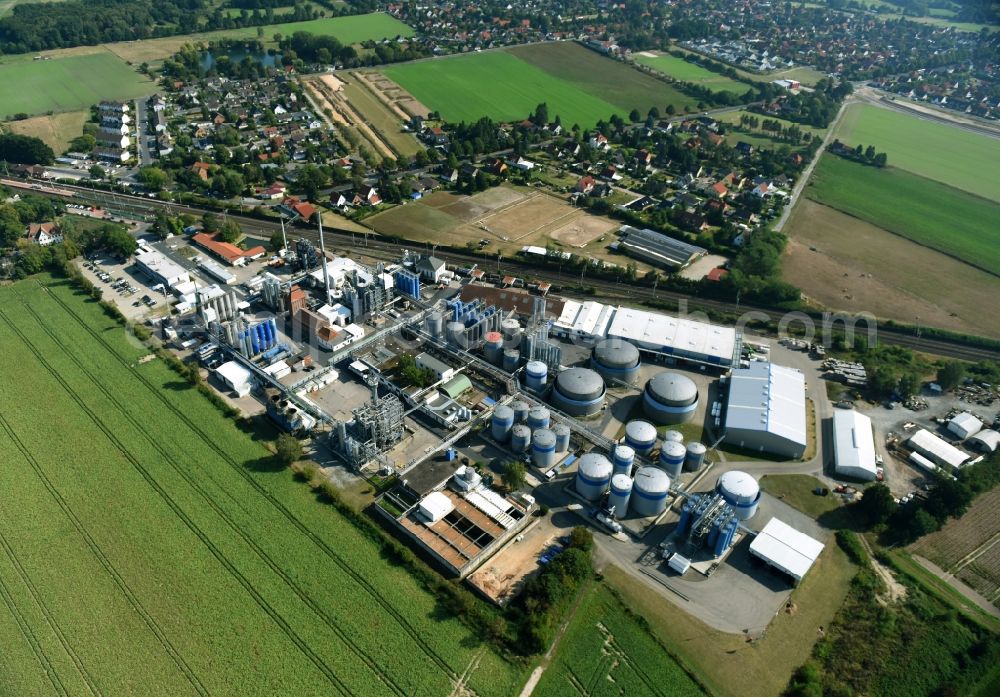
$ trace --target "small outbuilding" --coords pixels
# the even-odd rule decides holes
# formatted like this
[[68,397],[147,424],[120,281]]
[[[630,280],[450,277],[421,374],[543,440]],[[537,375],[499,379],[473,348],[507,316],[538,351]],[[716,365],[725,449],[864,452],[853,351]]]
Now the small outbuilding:
[[833,438],[835,469],[837,474],[865,481],[873,481],[877,477],[876,456],[871,421],[868,417],[854,410],[836,410],[833,420]]
[[250,391],[252,386],[253,376],[252,372],[235,361],[228,361],[215,369],[215,374],[225,385],[239,396],[246,396]]

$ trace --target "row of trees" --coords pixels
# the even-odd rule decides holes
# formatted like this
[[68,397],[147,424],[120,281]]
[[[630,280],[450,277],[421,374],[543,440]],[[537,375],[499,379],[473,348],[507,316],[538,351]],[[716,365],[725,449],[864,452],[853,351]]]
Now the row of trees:
[[38,138],[22,135],[8,133],[0,135],[0,162],[34,165],[39,164],[44,165],[51,164],[54,160],[55,155],[51,148]]
[[887,166],[887,154],[884,152],[876,152],[875,148],[872,144],[865,147],[861,144],[859,144],[853,148],[835,139],[827,148],[828,151],[841,157],[847,159],[863,164],[870,165],[881,168]]

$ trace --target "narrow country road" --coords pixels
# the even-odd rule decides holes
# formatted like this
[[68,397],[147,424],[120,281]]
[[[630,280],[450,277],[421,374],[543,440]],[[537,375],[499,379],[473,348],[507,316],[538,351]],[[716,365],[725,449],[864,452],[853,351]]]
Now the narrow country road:
[[829,127],[822,143],[817,150],[815,155],[799,178],[779,219],[774,227],[775,231],[781,232],[811,176],[815,167],[831,139],[836,128],[843,116],[848,105],[855,102],[855,99],[849,96],[842,104],[835,118]]

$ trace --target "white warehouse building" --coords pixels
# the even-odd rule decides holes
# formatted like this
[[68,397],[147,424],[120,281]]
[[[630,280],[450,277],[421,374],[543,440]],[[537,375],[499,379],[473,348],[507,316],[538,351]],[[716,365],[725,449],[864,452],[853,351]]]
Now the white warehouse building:
[[660,354],[675,359],[727,368],[737,364],[740,351],[740,336],[735,329],[628,307],[616,307],[593,301],[582,302],[566,300],[560,315],[551,324],[552,334],[566,338],[587,340],[620,339],[631,343],[641,350]]
[[836,473],[840,475],[866,481],[873,481],[877,477],[876,455],[871,420],[866,416],[854,410],[836,410],[833,420],[833,444],[835,468]]
[[747,368],[734,369],[730,377],[725,419],[724,437],[727,443],[740,448],[791,458],[801,458],[807,445],[807,428],[804,374],[794,369],[765,362],[754,362]]
[[750,554],[762,560],[770,566],[783,572],[791,578],[794,584],[798,585],[817,559],[825,546],[823,543],[795,529],[777,518],[772,518],[756,536],[749,548]]

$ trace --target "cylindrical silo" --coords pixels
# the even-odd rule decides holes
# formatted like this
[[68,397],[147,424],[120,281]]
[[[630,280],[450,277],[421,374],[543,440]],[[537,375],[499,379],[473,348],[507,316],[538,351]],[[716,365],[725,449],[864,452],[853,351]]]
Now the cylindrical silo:
[[636,453],[643,455],[648,455],[655,445],[657,438],[657,432],[655,426],[647,421],[641,420],[633,420],[626,423],[624,442],[635,450]]
[[556,452],[564,452],[569,451],[571,435],[571,429],[564,424],[556,424],[553,428],[556,438]]
[[627,514],[629,502],[633,487],[632,479],[626,474],[619,473],[613,475],[610,484],[610,492],[608,502],[608,507],[614,507],[614,514],[616,518],[624,518]]
[[504,337],[505,345],[509,347],[520,346],[521,338],[521,324],[514,318],[505,319],[501,324],[501,331]]
[[435,337],[440,337],[443,331],[444,323],[444,316],[439,312],[433,312],[428,315],[425,321],[425,328],[428,334]]
[[642,467],[637,470],[633,485],[631,500],[633,512],[642,517],[656,516],[665,511],[671,478],[661,469],[653,467]]
[[484,356],[488,362],[494,365],[501,365],[503,349],[503,337],[500,332],[492,331],[486,333],[484,339]]
[[668,430],[664,432],[663,441],[666,442],[671,442],[684,443],[684,437],[682,433],[678,431],[674,430]]
[[684,466],[684,471],[694,472],[700,470],[704,462],[707,450],[705,445],[699,442],[692,441],[687,444]]
[[511,449],[515,452],[522,453],[528,450],[531,442],[531,430],[526,424],[514,424],[510,431],[511,435]]
[[544,407],[534,407],[528,412],[527,423],[533,429],[547,429],[550,424],[551,413],[549,409]]
[[625,445],[615,445],[612,450],[612,460],[615,474],[621,474],[630,475],[635,457],[635,451],[631,446]]
[[561,371],[556,378],[551,397],[552,403],[558,408],[573,416],[585,416],[599,413],[604,405],[605,391],[605,385],[600,375],[593,370],[577,367]]
[[661,448],[659,461],[660,465],[667,473],[670,477],[675,479],[679,477],[682,471],[686,453],[686,449],[683,444],[672,441],[665,441]]
[[463,322],[457,321],[452,321],[447,324],[446,329],[446,338],[448,343],[453,346],[459,348],[466,348],[467,344],[465,333],[465,326]]
[[528,403],[521,400],[517,400],[512,402],[511,406],[514,412],[515,422],[522,423],[527,420],[530,410],[530,406]]
[[541,470],[546,471],[555,465],[556,437],[552,430],[541,428],[534,431],[532,435],[531,448],[534,465]]
[[516,349],[508,349],[503,351],[502,358],[502,369],[508,372],[513,372],[516,370],[520,360],[520,351]]
[[638,373],[640,362],[640,355],[638,349],[632,344],[622,339],[613,338],[599,342],[592,351],[591,365],[604,379],[611,387],[634,383]]
[[544,387],[547,377],[548,367],[544,362],[537,360],[530,360],[525,367],[525,385],[529,388],[537,390]]
[[748,473],[734,470],[723,474],[719,477],[715,490],[722,495],[726,502],[734,508],[739,519],[746,520],[752,517],[756,512],[761,495],[759,486],[756,480]]
[[493,439],[499,442],[506,442],[510,436],[510,432],[514,422],[514,411],[510,406],[504,405],[498,405],[493,412],[491,425],[492,435]]
[[658,374],[648,381],[643,393],[643,408],[646,416],[659,424],[675,424],[687,421],[691,418],[698,406],[698,390],[696,384],[688,377],[679,373],[667,371]]
[[599,500],[609,486],[613,471],[613,467],[610,461],[604,456],[598,453],[590,452],[581,456],[578,462],[578,470],[576,480],[576,489],[579,494],[590,501]]

